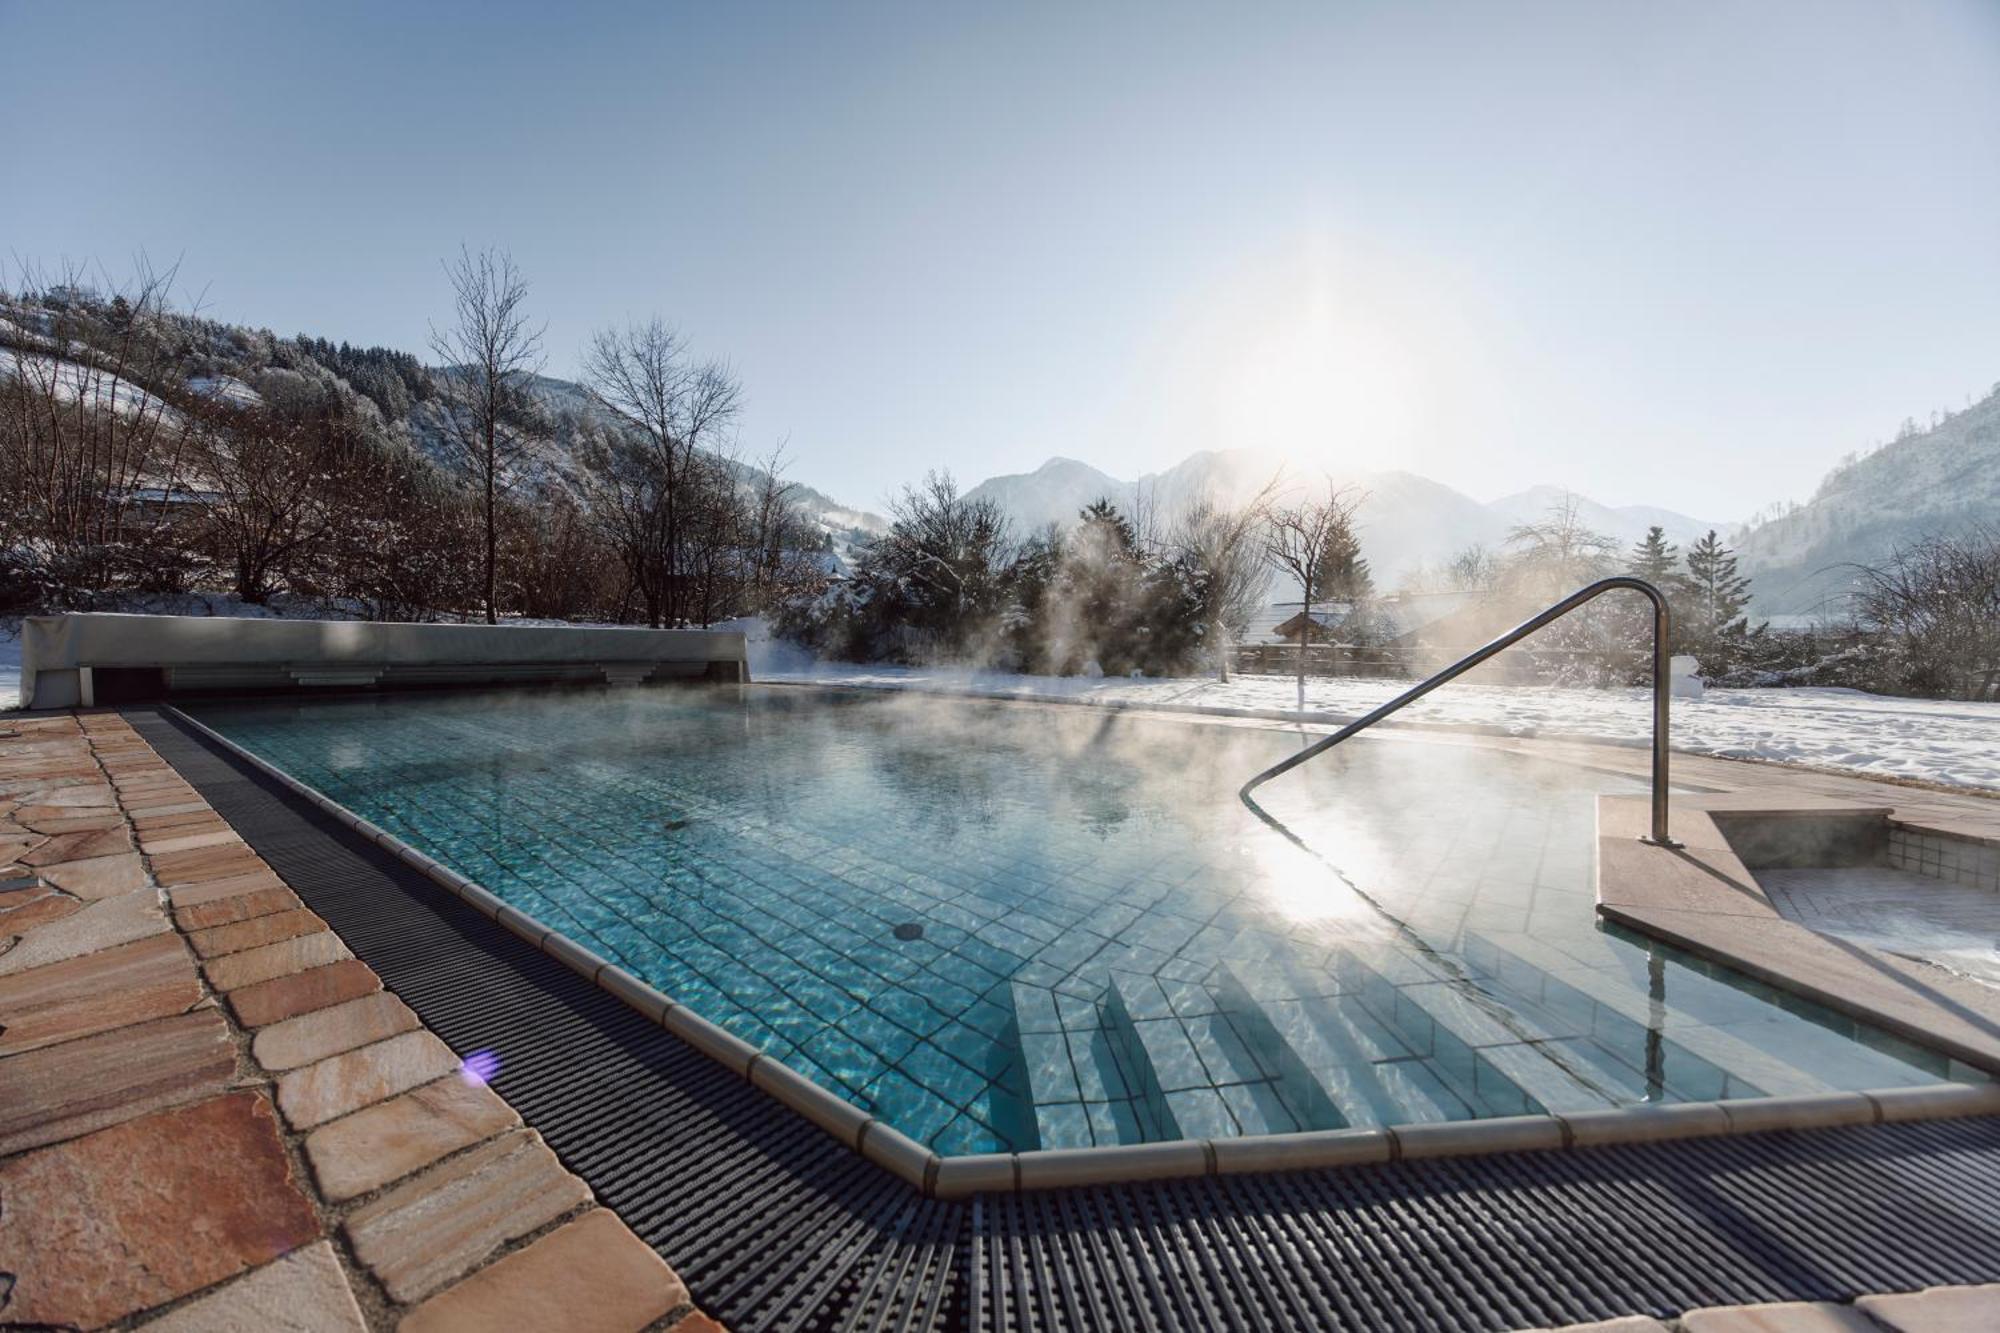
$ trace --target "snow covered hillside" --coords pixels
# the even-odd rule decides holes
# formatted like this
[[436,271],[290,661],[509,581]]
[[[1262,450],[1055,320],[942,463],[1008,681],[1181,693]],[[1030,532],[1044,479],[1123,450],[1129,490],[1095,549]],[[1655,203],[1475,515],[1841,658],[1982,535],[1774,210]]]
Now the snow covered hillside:
[[2000,525],[2000,386],[1985,399],[1923,431],[1914,431],[1865,457],[1829,472],[1808,504],[1736,534],[1742,570],[1755,580],[1757,613],[1841,614],[1856,563],[1876,563],[1898,545],[1930,535],[1955,533],[1975,524]]

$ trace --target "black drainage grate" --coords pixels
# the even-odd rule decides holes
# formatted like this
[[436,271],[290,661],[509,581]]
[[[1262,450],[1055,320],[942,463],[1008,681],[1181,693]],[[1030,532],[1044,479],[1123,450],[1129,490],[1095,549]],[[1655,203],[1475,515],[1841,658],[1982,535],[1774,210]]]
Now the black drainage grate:
[[2000,1117],[1404,1163],[1339,1171],[985,1197],[960,1205],[926,1200],[414,872],[152,709],[125,715],[427,1024],[461,1053],[497,1061],[492,1082],[576,1173],[683,1273],[699,1303],[737,1330],[758,1329],[1331,1329],[1494,1330],[1769,1300],[1849,1300],[1862,1293],[2000,1280]]

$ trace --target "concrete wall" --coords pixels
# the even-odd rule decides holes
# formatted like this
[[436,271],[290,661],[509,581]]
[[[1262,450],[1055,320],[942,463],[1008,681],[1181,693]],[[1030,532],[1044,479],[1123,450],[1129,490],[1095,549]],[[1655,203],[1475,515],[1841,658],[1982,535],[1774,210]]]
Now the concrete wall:
[[572,682],[624,683],[678,677],[749,681],[745,637],[733,632],[587,627],[543,627],[251,619],[103,614],[28,617],[22,633],[22,701],[30,708],[57,708],[97,702],[99,678],[129,680],[129,669],[159,670],[167,692],[446,684]]

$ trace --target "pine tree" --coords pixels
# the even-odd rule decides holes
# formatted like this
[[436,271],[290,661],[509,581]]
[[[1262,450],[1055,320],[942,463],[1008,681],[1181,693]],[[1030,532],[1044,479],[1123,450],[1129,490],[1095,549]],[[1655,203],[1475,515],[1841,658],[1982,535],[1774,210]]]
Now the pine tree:
[[1330,543],[1314,580],[1316,600],[1327,601],[1365,602],[1373,598],[1374,588],[1370,564],[1360,551],[1359,543],[1351,537]]
[[1662,527],[1654,524],[1635,546],[1628,560],[1628,569],[1631,574],[1665,589],[1680,578],[1678,570],[1680,559],[1679,547],[1667,541]]
[[1743,613],[1749,602],[1750,580],[1738,575],[1736,553],[1721,543],[1715,530],[1710,530],[1687,554],[1690,641],[1712,649],[1724,640],[1741,636],[1747,627]]

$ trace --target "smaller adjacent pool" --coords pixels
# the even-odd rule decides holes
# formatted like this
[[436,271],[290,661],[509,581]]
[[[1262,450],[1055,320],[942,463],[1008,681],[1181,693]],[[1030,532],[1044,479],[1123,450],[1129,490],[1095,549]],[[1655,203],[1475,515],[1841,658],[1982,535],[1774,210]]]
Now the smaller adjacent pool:
[[1259,793],[1307,850],[1260,824],[1234,798],[1239,781],[1302,743],[1283,729],[1132,718],[1082,709],[755,686],[214,704],[188,708],[208,725],[942,1153],[1099,1145],[1981,1079],[1940,1055],[1597,922],[1592,881],[1595,795],[1639,789],[1619,777],[1447,743],[1359,739]]

